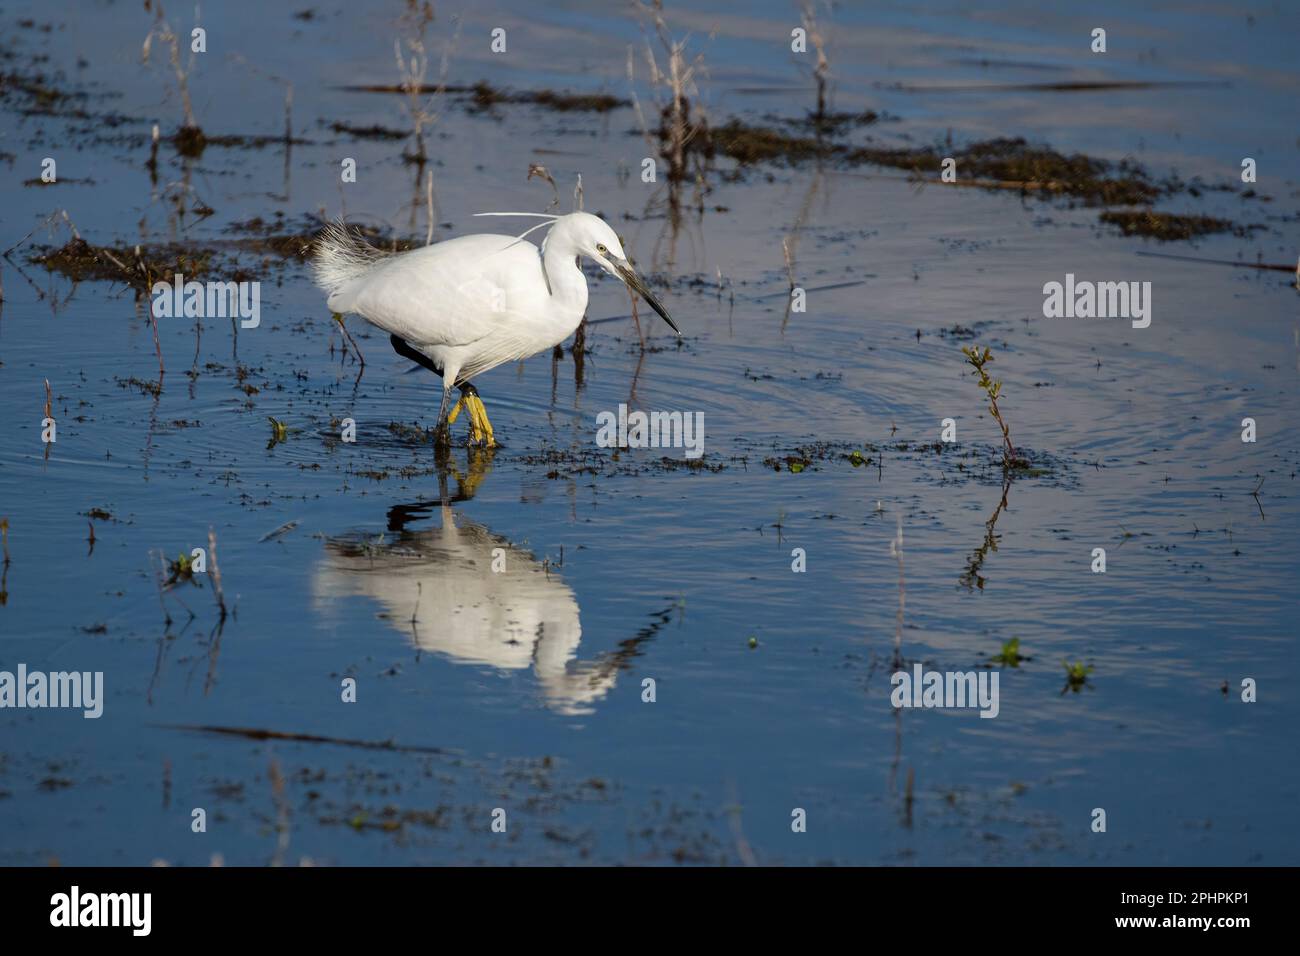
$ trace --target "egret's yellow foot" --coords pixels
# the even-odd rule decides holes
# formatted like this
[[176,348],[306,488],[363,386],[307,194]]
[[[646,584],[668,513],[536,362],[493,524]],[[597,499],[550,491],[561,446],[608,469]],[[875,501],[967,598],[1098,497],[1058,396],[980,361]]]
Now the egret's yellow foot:
[[469,414],[469,436],[471,444],[481,444],[487,447],[496,447],[494,433],[483,403],[475,390],[465,390],[448,416],[447,420],[449,425],[454,423],[463,407]]
[[447,417],[447,425],[455,424],[454,423],[463,407],[467,407],[467,396],[462,396],[453,407]]
[[485,447],[496,447],[493,429],[487,414],[485,406],[478,394],[472,394],[469,398],[469,410],[472,417],[471,440],[476,441],[481,441]]

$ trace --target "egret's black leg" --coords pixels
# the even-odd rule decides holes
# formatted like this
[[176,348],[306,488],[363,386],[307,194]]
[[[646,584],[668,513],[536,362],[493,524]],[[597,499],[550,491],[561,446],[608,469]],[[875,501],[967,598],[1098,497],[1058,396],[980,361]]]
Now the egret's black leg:
[[400,355],[413,361],[441,377],[443,373],[443,369],[427,356],[413,348],[402,338],[394,334],[390,336],[390,341],[395,351]]
[[450,389],[444,388],[442,392],[442,396],[435,429],[435,442],[442,447],[450,447],[450,436],[449,403]]
[[[415,349],[399,336],[392,334],[389,341],[398,354],[416,363],[441,377],[444,370],[427,356]],[[447,420],[450,389],[444,386],[440,408],[435,429],[435,440],[440,446],[450,446],[450,426]]]

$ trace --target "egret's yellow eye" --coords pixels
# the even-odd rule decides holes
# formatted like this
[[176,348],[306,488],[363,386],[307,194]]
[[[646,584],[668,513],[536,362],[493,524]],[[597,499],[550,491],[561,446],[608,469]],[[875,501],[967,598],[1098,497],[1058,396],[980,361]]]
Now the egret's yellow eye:
[[604,256],[608,251],[607,247],[603,244],[599,243],[596,246],[597,251]]

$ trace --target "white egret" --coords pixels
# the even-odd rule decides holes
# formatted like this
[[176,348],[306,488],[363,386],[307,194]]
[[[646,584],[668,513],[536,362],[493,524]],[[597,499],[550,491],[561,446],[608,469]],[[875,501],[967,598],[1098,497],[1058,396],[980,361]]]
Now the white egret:
[[[356,313],[389,334],[394,350],[443,377],[443,392],[437,426],[440,443],[448,440],[449,428],[463,407],[469,414],[471,443],[496,444],[482,401],[470,380],[497,365],[525,358],[554,347],[574,332],[587,311],[588,285],[578,262],[584,255],[641,295],[678,335],[682,334],[665,309],[628,262],[617,234],[602,219],[585,212],[564,215],[528,213],[481,213],[486,216],[528,216],[547,220],[517,236],[486,234],[463,236],[394,255],[375,248],[336,223],[326,228],[318,243],[314,263],[317,284],[328,294],[327,305],[336,314]],[[551,226],[540,250],[524,237],[545,226]],[[449,414],[449,396],[453,385],[461,388],[461,397]]]

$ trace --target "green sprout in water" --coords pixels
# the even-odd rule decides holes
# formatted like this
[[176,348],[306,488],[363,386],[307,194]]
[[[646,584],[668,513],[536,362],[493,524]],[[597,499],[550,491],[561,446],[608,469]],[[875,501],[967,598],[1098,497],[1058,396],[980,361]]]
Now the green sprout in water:
[[1094,669],[1092,665],[1084,665],[1080,662],[1071,662],[1065,659],[1064,664],[1066,672],[1066,683],[1061,692],[1063,696],[1068,690],[1077,693],[1085,686],[1091,687],[1087,678],[1092,674]]
[[991,350],[986,346],[982,350],[977,346],[971,347],[963,346],[962,351],[968,363],[972,366],[979,378],[978,385],[988,396],[990,413],[1001,429],[1004,445],[1003,454],[1004,468],[1023,467],[1028,463],[1017,457],[1009,433],[1009,427],[1000,410],[998,400],[1001,393],[1002,383],[992,379],[986,367],[994,360]]
[[992,664],[1014,668],[1018,667],[1019,662],[1032,659],[1019,653],[1020,638],[1014,638],[1003,643],[1001,650],[998,654],[992,655],[990,659]]
[[188,581],[195,584],[193,576],[193,563],[190,556],[183,553],[174,560],[168,562],[168,578],[166,583],[169,587],[182,581]]
[[286,424],[273,417],[268,416],[268,420],[271,424],[272,436],[267,446],[268,449],[272,448],[277,444],[287,440],[290,430]]

